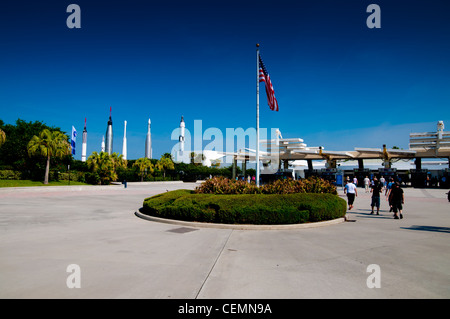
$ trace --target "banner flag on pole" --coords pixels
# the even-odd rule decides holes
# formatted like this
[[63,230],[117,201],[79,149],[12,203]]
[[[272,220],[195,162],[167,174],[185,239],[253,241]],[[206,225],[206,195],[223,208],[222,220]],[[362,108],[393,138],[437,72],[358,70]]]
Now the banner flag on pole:
[[259,56],[259,82],[265,82],[265,88],[267,96],[268,104],[271,110],[274,111],[279,111],[277,99],[275,97],[273,86],[269,75],[260,55]]
[[75,155],[75,151],[76,141],[77,132],[74,126],[72,126],[72,130],[71,143],[72,151],[72,155]]

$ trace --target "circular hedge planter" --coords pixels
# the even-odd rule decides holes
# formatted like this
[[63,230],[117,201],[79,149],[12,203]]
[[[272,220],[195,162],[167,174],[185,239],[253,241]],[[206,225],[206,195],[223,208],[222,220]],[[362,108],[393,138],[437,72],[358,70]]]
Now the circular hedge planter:
[[189,190],[177,190],[157,195],[145,199],[141,210],[143,214],[161,218],[189,221],[229,224],[245,224],[268,225],[294,224],[325,221],[344,217],[346,212],[346,201],[336,195],[309,193],[283,194],[247,194],[231,195],[197,194]]

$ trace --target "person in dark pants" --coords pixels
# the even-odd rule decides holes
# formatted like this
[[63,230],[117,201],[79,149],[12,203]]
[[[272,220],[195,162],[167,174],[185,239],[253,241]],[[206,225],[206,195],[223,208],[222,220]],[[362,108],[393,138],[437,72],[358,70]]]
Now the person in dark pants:
[[374,208],[376,205],[377,209],[377,213],[375,214],[379,215],[380,203],[380,194],[382,190],[383,185],[378,181],[376,177],[374,177],[373,184],[372,186],[371,184],[371,188],[370,192],[372,193],[372,198],[371,207],[372,209],[371,214],[374,214]]
[[345,185],[344,190],[344,194],[346,194],[348,199],[348,203],[349,209],[350,211],[353,207],[353,205],[356,195],[357,197],[357,189],[355,184],[350,181]]
[[386,199],[389,203],[390,209],[389,213],[393,211],[393,209],[391,201],[391,195],[390,197],[391,190],[395,182],[394,181],[392,177],[391,177],[389,182],[386,187],[386,193],[385,191]]
[[401,220],[403,218],[402,209],[403,211],[404,197],[404,193],[398,182],[394,184],[393,183],[392,188],[390,193],[390,197],[394,213],[394,217],[395,219],[399,219],[398,212]]

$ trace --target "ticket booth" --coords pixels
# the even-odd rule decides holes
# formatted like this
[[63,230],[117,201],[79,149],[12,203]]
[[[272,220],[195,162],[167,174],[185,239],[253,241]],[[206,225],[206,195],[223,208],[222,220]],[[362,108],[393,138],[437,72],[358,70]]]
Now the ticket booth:
[[450,187],[450,168],[447,168],[443,170],[443,174],[440,178],[439,182],[439,186],[440,188],[449,189]]
[[319,176],[323,179],[328,181],[332,183],[335,183],[336,181],[336,168],[325,168],[320,171],[320,175]]
[[378,174],[381,176],[379,177],[383,176],[388,182],[391,178],[394,178],[394,180],[397,173],[397,169],[395,168],[380,168],[379,170],[378,168]]
[[364,187],[364,180],[367,175],[370,179],[371,172],[370,169],[362,169],[360,168],[356,169],[356,167],[353,171],[354,176],[357,178],[359,187]]
[[319,170],[315,169],[309,169],[304,171],[305,173],[305,178],[308,178],[313,176],[315,177],[320,175]]
[[415,188],[423,188],[427,187],[427,175],[428,171],[425,169],[411,169],[411,186]]

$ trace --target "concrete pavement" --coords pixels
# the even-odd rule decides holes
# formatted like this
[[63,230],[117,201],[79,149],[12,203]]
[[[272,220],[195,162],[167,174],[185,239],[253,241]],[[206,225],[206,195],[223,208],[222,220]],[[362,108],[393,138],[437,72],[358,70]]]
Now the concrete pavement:
[[[0,189],[0,298],[266,298],[450,298],[450,206],[444,194],[449,190],[431,189],[405,189],[405,219],[394,220],[384,200],[380,216],[370,215],[370,196],[361,189],[349,217],[356,222],[346,222],[317,228],[278,230],[242,230],[199,227],[195,225],[176,225],[149,221],[136,217],[134,213],[141,207],[143,198],[172,189],[196,187],[190,183],[129,183],[127,190],[122,187],[103,188],[85,187],[77,189],[46,188]],[[67,265],[75,264],[80,267],[80,288],[68,288],[67,279],[73,274],[67,271]],[[380,288],[368,288],[367,282],[370,275],[379,275]],[[368,265],[379,265],[379,273],[368,272]]]

